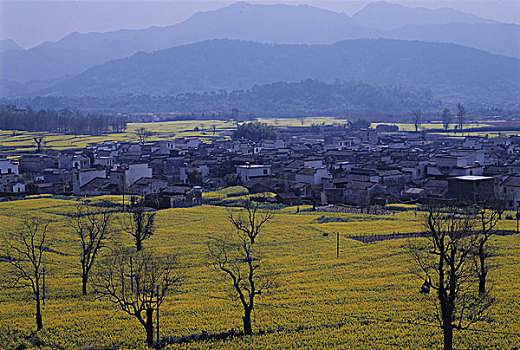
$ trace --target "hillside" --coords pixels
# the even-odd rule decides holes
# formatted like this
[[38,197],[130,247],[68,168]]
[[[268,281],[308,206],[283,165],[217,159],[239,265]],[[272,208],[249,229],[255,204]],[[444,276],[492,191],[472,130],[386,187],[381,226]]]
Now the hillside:
[[373,40],[361,39],[345,41],[329,45],[276,45],[227,40],[216,40],[176,47],[152,53],[139,53],[129,58],[113,61],[90,69],[81,74],[38,92],[39,95],[89,96],[108,96],[129,94],[168,95],[190,92],[247,89],[256,84],[267,84],[278,81],[296,82],[307,79],[315,79],[330,83],[336,80],[357,80],[373,84],[431,89],[435,98],[444,100],[486,103],[520,102],[520,60],[491,54],[478,50],[450,44],[432,43],[378,39]]
[[[299,214],[293,206],[277,212],[273,221],[263,226],[257,242],[262,253],[261,268],[269,264],[278,281],[270,292],[258,296],[254,314],[254,336],[240,337],[224,340],[203,340],[171,345],[166,349],[252,349],[273,350],[302,348],[315,349],[394,349],[398,348],[435,349],[442,347],[442,334],[433,315],[429,298],[418,293],[424,277],[414,275],[412,262],[407,253],[407,240],[401,239],[363,243],[348,237],[353,236],[391,235],[395,232],[406,233],[421,231],[421,212],[402,212],[391,215],[376,215],[309,212],[304,206]],[[0,291],[0,349],[40,348],[76,350],[90,348],[147,349],[144,343],[144,329],[135,318],[126,314],[104,299],[95,299],[93,295],[81,297],[78,239],[67,225],[67,215],[73,213],[78,202],[74,200],[41,198],[0,203],[0,220],[6,229],[13,229],[20,221],[20,213],[34,214],[51,221],[50,231],[57,237],[47,257],[47,303],[43,309],[43,329],[34,337],[26,337],[34,327],[34,302],[26,290],[5,285]],[[229,296],[231,286],[228,279],[215,270],[208,258],[208,242],[216,238],[232,237],[225,207],[203,206],[190,208],[161,210],[156,215],[156,233],[145,242],[144,249],[179,254],[179,260],[185,267],[185,278],[178,291],[172,293],[160,307],[161,336],[178,337],[204,333],[217,333],[241,328],[240,307]],[[490,272],[495,303],[485,321],[475,324],[473,328],[489,330],[493,332],[456,332],[454,347],[458,349],[475,348],[506,349],[518,345],[520,329],[518,322],[511,322],[519,317],[520,284],[517,277],[520,272],[517,258],[520,251],[520,235],[494,237],[493,244],[497,249],[493,261],[499,268]],[[501,220],[499,229],[515,230],[515,220]],[[99,205],[121,197],[89,198],[92,204]],[[336,231],[341,234],[341,257],[336,258]],[[124,234],[119,238],[128,246],[133,245],[129,235]],[[6,276],[5,264],[0,263],[1,276]],[[323,217],[331,219],[320,223]]]
[[[55,78],[79,73],[93,66],[113,60],[130,56],[140,51],[149,52],[206,40],[224,38],[273,43],[314,44],[328,44],[347,39],[386,37],[400,39],[431,40],[456,43],[498,53],[520,57],[519,43],[511,45],[512,38],[518,38],[520,25],[504,25],[451,9],[428,10],[420,8],[411,8],[382,2],[368,5],[351,18],[347,15],[306,5],[254,4],[240,2],[217,10],[197,13],[182,23],[164,27],[153,27],[137,30],[121,30],[103,33],[73,33],[56,42],[47,42],[30,49],[1,53],[0,58],[2,65],[2,79],[22,82]],[[412,27],[406,30],[406,26],[432,26],[436,26],[434,31],[418,34]],[[473,40],[486,33],[485,28],[492,30],[487,36],[493,37],[494,41],[485,40],[481,42]],[[499,29],[493,27],[482,27],[482,24],[499,25]],[[459,34],[451,24],[462,26]],[[438,31],[445,34],[440,36],[433,35]]]

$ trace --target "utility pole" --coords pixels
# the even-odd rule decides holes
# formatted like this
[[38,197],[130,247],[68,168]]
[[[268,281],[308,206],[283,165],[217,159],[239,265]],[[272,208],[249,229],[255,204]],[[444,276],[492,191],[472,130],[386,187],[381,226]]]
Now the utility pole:
[[520,213],[518,211],[518,206],[520,203],[519,201],[516,205],[516,234],[518,234],[518,220],[520,220]]
[[159,285],[157,285],[157,306],[156,315],[157,321],[156,319],[157,327],[157,343],[159,346],[160,338],[159,321]]
[[338,231],[337,233],[337,258],[339,258],[340,250],[340,236]]

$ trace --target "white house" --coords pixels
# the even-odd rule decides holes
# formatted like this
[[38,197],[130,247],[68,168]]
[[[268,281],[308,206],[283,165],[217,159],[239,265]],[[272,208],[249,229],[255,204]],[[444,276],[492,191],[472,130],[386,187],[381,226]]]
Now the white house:
[[237,173],[242,183],[246,183],[250,178],[257,177],[267,177],[271,175],[271,165],[255,165],[247,164],[245,165],[241,165],[237,166]]
[[0,159],[0,175],[6,175],[10,174],[15,175],[19,175],[19,168],[18,164],[11,160],[7,159]]
[[295,174],[295,182],[307,183],[313,185],[320,185],[323,183],[323,179],[327,179],[331,177],[326,168],[303,168]]

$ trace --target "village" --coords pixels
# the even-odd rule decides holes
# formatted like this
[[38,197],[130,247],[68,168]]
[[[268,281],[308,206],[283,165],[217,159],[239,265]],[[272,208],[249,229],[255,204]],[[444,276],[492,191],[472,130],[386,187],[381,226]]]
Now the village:
[[501,199],[505,208],[516,210],[520,199],[520,164],[518,156],[520,136],[498,137],[475,136],[457,137],[422,132],[381,132],[380,128],[340,129],[330,127],[315,133],[303,128],[286,128],[278,139],[255,141],[241,139],[204,143],[196,138],[182,138],[156,142],[105,142],[82,149],[14,154],[0,160],[0,191],[5,198],[39,194],[87,196],[112,195],[142,195],[158,208],[187,207],[202,204],[202,191],[237,185],[245,186],[251,194],[271,192],[277,195],[263,200],[289,205],[311,204],[315,206],[354,207],[367,210],[394,203],[436,203],[440,205],[465,205],[483,203],[492,199]]

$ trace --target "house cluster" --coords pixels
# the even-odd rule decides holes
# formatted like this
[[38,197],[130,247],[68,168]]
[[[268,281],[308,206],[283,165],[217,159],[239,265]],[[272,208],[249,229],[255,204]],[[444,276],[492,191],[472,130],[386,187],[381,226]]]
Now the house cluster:
[[107,142],[80,150],[27,154],[0,159],[0,191],[5,194],[37,194],[98,195],[109,194],[146,196],[155,200],[163,207],[177,207],[201,204],[201,191],[239,184],[248,188],[251,193],[270,192],[276,193],[275,201],[285,204],[313,203],[318,205],[339,204],[366,207],[391,203],[418,203],[435,201],[442,204],[473,203],[483,202],[491,198],[501,198],[509,209],[517,209],[520,201],[520,137],[514,136],[493,138],[475,137],[456,138],[426,133],[382,133],[372,129],[354,130],[337,130],[331,129],[317,134],[309,132],[283,133],[281,139],[255,142],[247,140],[231,140],[203,143],[197,139],[178,139],[143,145],[127,142]]

